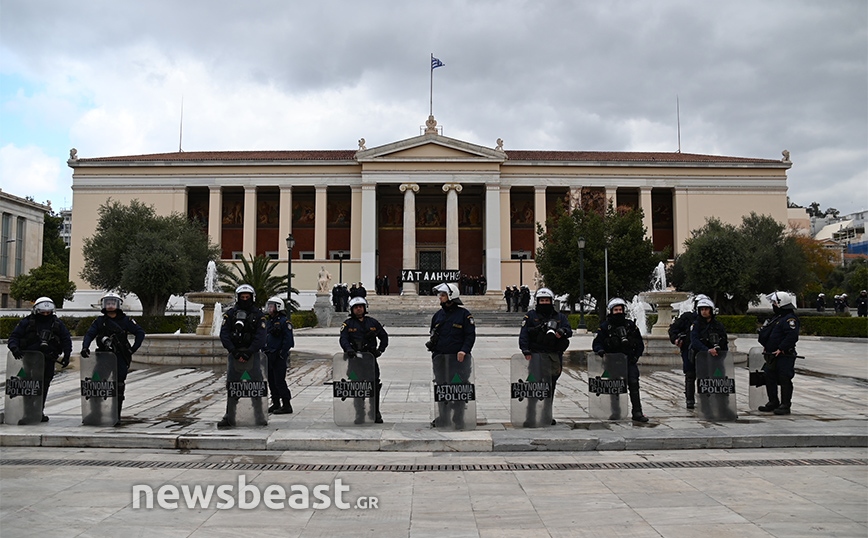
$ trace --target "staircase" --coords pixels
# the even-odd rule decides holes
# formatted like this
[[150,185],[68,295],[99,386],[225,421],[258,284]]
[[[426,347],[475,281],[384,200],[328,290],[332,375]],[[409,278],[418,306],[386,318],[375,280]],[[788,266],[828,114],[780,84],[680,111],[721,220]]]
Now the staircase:
[[[368,310],[371,315],[387,327],[429,327],[432,316],[440,307],[439,299],[435,296],[368,295],[366,298],[369,304]],[[498,295],[485,295],[483,296],[462,296],[461,299],[465,307],[473,314],[477,327],[520,327],[524,312],[506,312],[506,302]],[[340,325],[348,314],[336,313],[331,325]]]

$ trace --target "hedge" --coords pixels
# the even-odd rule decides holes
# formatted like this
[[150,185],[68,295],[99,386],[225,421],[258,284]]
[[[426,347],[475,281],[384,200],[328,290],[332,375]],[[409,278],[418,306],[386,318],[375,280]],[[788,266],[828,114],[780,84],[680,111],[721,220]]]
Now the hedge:
[[312,327],[316,327],[318,320],[316,314],[312,311],[297,311],[291,314],[291,322],[294,328]]
[[801,325],[800,334],[807,335],[868,338],[868,318],[851,317],[847,318],[841,317],[812,317],[800,318]]

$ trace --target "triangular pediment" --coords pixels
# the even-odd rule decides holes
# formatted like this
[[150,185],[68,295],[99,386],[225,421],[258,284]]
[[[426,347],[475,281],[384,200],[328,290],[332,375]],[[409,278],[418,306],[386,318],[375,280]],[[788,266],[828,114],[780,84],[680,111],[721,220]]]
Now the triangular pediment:
[[506,160],[506,156],[504,152],[455,139],[433,134],[427,134],[356,152],[356,158],[357,162],[502,162]]

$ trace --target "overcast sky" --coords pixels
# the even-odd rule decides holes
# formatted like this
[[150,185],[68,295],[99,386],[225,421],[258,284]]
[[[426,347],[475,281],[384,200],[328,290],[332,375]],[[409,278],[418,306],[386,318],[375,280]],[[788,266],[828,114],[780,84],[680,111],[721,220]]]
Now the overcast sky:
[[72,205],[72,170],[65,165],[73,146],[81,158],[177,151],[183,98],[183,150],[354,149],[362,136],[369,148],[418,135],[429,112],[430,53],[446,64],[434,71],[434,114],[447,136],[490,147],[502,137],[505,149],[676,151],[676,94],[680,100],[682,152],[775,159],[790,150],[789,197],[803,206],[815,201],[846,213],[868,208],[868,4],[865,0],[697,1],[658,0],[390,2],[169,0],[130,1],[0,0],[0,188],[9,193],[52,201],[54,209]]

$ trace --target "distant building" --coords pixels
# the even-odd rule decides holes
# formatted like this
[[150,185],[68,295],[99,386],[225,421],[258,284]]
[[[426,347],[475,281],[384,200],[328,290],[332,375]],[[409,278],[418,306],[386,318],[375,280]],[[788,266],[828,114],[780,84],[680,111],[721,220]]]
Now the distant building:
[[21,303],[10,298],[10,285],[15,276],[25,274],[42,264],[44,215],[50,210],[48,206],[23,198],[12,195],[0,190],[0,252],[0,308],[21,308]]
[[66,247],[69,248],[71,243],[72,215],[72,209],[62,209],[59,214],[63,218],[62,225],[60,232],[60,237],[64,242]]

